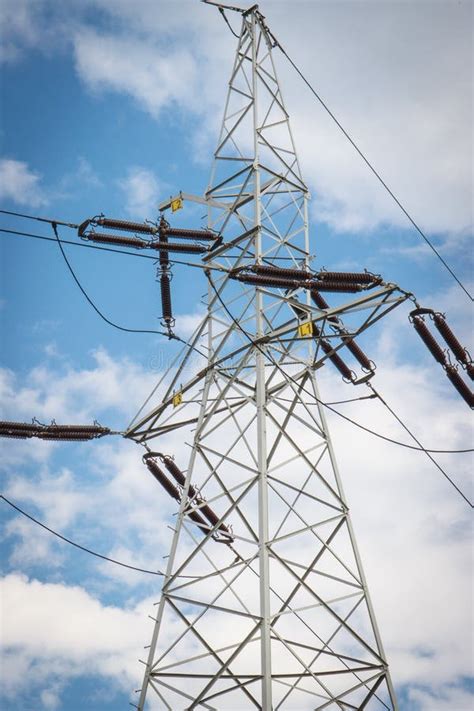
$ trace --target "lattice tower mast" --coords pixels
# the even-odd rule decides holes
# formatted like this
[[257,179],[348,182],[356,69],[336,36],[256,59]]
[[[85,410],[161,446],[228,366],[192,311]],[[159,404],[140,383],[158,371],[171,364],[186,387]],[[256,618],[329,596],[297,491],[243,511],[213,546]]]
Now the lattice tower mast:
[[[340,337],[343,315],[352,335],[363,331],[407,298],[395,285],[382,283],[355,296],[339,295],[339,304],[327,309],[316,308],[305,288],[281,289],[239,280],[255,264],[306,270],[311,266],[307,209],[309,195],[300,168],[272,55],[273,42],[257,5],[244,13],[210,184],[203,198],[184,196],[207,205],[209,227],[223,235],[224,242],[203,258],[209,281],[206,315],[192,337],[192,345],[206,351],[206,360],[196,365],[193,348],[187,348],[163,378],[160,404],[134,419],[126,436],[165,455],[170,442],[174,448],[174,462],[156,455],[156,462],[183,468],[185,475],[163,587],[137,708],[190,709],[398,709],[397,704],[367,587],[316,381],[316,372],[344,343]],[[199,525],[199,512],[203,521],[206,506],[215,512],[214,524]],[[321,347],[324,335],[334,350]]]

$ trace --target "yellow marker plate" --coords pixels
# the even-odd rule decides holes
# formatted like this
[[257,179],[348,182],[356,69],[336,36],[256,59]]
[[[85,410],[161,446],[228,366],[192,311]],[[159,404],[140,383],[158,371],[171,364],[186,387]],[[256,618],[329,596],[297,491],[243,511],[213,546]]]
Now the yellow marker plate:
[[310,321],[303,323],[298,326],[298,335],[301,337],[305,337],[314,335],[313,334],[313,323]]
[[174,394],[172,401],[173,407],[177,407],[178,406],[182,403],[183,397],[181,392]]
[[171,202],[171,208],[172,212],[174,212],[180,209],[182,209],[183,205],[183,201],[181,197],[180,197],[173,199]]

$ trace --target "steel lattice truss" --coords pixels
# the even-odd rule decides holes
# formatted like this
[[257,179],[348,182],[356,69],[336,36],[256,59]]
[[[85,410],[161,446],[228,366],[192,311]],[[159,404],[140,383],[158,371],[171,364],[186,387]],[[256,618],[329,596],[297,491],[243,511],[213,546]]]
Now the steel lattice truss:
[[[255,8],[244,14],[210,185],[203,199],[209,210],[209,227],[223,234],[225,242],[206,257],[209,283],[207,314],[191,340],[207,357],[196,365],[194,348],[187,348],[163,378],[160,404],[135,419],[126,435],[163,453],[167,436],[179,433],[191,452],[188,461],[184,445],[174,463],[187,472],[138,707],[144,709],[146,699],[164,709],[397,709],[396,701],[368,592],[316,382],[317,370],[327,362],[328,354],[320,348],[321,334],[339,351],[347,353],[339,333],[342,316],[351,335],[365,330],[407,298],[395,285],[382,283],[359,293],[356,298],[338,294],[329,310],[316,309],[305,288],[286,290],[240,283],[234,270],[256,264],[308,269],[311,261],[307,223],[308,192],[301,173],[272,57],[272,46],[262,17]],[[213,527],[200,529],[189,513],[210,505],[219,518]],[[315,330],[307,336],[298,326],[313,322]],[[176,407],[178,390],[183,402]]]

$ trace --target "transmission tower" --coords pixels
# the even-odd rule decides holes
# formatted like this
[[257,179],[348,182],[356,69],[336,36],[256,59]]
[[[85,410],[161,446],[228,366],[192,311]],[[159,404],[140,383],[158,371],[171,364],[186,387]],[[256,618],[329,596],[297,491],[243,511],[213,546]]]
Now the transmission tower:
[[[312,270],[307,211],[309,193],[303,179],[272,54],[274,41],[257,6],[241,12],[242,24],[209,186],[203,197],[180,195],[207,206],[208,228],[221,237],[201,259],[208,280],[207,311],[190,344],[162,380],[159,404],[148,412],[143,407],[125,435],[148,448],[143,460],[162,486],[179,502],[170,551],[137,708],[180,709],[397,709],[397,703],[363,570],[316,380],[319,368],[334,365],[353,385],[372,377],[373,367],[353,339],[409,297],[396,286],[366,272],[350,274]],[[358,376],[340,356],[346,353],[358,367]],[[166,443],[179,441],[181,448],[170,452]],[[321,293],[330,291],[333,305],[329,307]],[[171,201],[160,205],[164,215]]]

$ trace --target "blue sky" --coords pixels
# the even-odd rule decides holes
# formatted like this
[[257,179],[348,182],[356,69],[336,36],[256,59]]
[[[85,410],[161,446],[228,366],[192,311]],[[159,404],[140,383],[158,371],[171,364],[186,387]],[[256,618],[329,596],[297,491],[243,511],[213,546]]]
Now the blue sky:
[[[3,209],[77,222],[101,212],[121,219],[154,219],[158,202],[181,190],[198,195],[205,190],[236,43],[216,11],[195,0],[157,3],[120,0],[6,1],[3,10],[0,200]],[[468,2],[284,2],[268,0],[260,6],[276,35],[466,285],[472,285],[472,9]],[[423,455],[384,444],[332,417],[330,422],[388,657],[405,711],[465,711],[472,707],[470,518],[468,507]],[[124,708],[141,678],[140,658],[152,632],[148,618],[160,589],[156,578],[122,570],[62,545],[2,505],[3,610],[5,635],[3,704],[26,710]],[[177,349],[160,336],[118,333],[99,319],[72,281],[56,244],[1,233],[1,387],[6,419],[73,422],[94,420],[121,430],[128,423]],[[473,353],[470,302],[391,202],[289,67],[277,56],[277,64],[304,173],[312,190],[311,233],[317,265],[337,269],[370,269],[414,292],[422,304],[444,312],[458,337]],[[81,445],[2,441],[2,491],[21,507],[85,546],[149,569],[162,566],[174,507],[158,495],[133,444],[113,438]],[[470,446],[469,411],[409,326],[406,311],[385,321],[361,342],[378,367],[375,385],[427,446],[452,449]],[[72,247],[66,251],[85,288],[108,317],[127,328],[159,329],[159,290],[152,261]],[[173,294],[178,334],[188,338],[203,309],[204,278],[198,269],[174,267]],[[403,431],[373,404],[343,410],[368,426],[403,440]],[[469,455],[445,455],[439,460],[460,487],[469,492]],[[322,392],[329,400],[353,395],[326,367],[321,374]],[[0,227],[52,236],[47,226],[2,215]],[[180,224],[203,225],[201,210],[188,204],[176,219]],[[74,231],[63,228],[61,237],[74,240]]]

